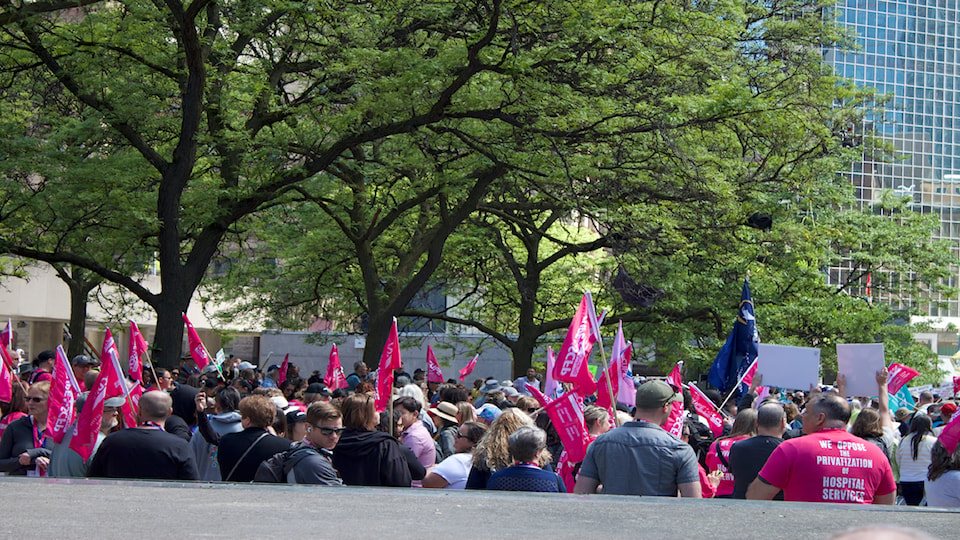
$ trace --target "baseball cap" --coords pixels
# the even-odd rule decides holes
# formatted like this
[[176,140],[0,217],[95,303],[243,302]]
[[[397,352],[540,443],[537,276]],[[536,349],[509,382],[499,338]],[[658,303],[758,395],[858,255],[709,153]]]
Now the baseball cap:
[[659,380],[651,380],[646,382],[638,388],[636,395],[636,407],[640,409],[655,409],[663,406],[669,402],[675,401],[680,402],[684,401],[682,395],[676,392],[671,386],[664,382]]
[[99,365],[98,361],[87,356],[82,354],[75,356],[71,361],[72,366],[84,366],[88,365],[93,366]]

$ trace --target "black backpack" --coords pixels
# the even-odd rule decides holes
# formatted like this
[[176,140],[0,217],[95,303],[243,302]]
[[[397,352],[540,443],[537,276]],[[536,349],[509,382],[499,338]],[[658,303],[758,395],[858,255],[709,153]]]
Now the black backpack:
[[260,464],[254,476],[254,482],[263,483],[284,483],[295,484],[294,472],[291,461],[292,457],[299,452],[309,452],[318,453],[316,449],[310,446],[304,446],[277,453]]

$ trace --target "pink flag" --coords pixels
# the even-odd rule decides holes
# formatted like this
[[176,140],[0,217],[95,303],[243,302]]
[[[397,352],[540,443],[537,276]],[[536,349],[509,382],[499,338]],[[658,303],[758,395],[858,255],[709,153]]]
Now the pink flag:
[[556,397],[559,384],[553,376],[553,372],[555,364],[555,357],[552,348],[548,346],[547,355],[544,392],[546,396],[552,397]]
[[3,362],[11,371],[11,373],[16,372],[18,367],[14,362],[9,352],[9,347],[11,346],[12,338],[12,323],[9,318],[6,328],[0,333],[0,356]]
[[723,419],[717,408],[713,403],[696,385],[691,383],[687,387],[691,394],[693,405],[698,415],[706,419],[711,430],[715,437],[721,437],[723,430]]
[[105,336],[101,356],[102,368],[79,416],[70,445],[71,449],[75,451],[86,461],[90,459],[100,426],[103,413],[104,401],[109,398],[124,395],[126,386],[123,382],[123,374],[119,370],[118,355],[112,335],[108,329]]
[[953,386],[954,394],[955,398],[959,393],[960,395],[960,377],[954,376],[953,379]]
[[139,382],[143,382],[143,365],[141,357],[147,352],[147,344],[135,322],[131,320],[129,330],[128,365],[128,374],[131,379]]
[[470,360],[466,366],[459,371],[460,376],[459,380],[464,383],[465,378],[472,373],[476,366],[479,357],[479,353]]
[[390,400],[392,396],[392,389],[394,378],[394,370],[400,368],[402,364],[401,360],[400,349],[396,318],[394,317],[392,323],[390,332],[383,349],[378,367],[378,376],[376,385],[377,395],[375,405],[377,412],[381,412],[387,409]]
[[[210,363],[209,355],[194,327],[185,313],[182,316],[187,328],[190,353],[197,366],[201,370]],[[286,376],[282,374],[280,376]]]
[[591,323],[588,298],[585,293],[572,320],[565,339],[559,353],[553,372],[554,377],[557,381],[572,383],[582,395],[590,396],[596,392],[596,385],[587,367],[587,360],[592,349],[593,343],[597,341],[597,334]]
[[138,424],[137,417],[137,413],[139,405],[139,401],[143,394],[144,389],[140,383],[134,382],[129,388],[129,398],[125,402],[121,409],[125,427],[136,427]]
[[326,375],[324,381],[328,388],[334,390],[348,387],[346,380],[339,358],[338,349],[334,343],[331,350],[328,363]]
[[287,373],[289,366],[289,355],[287,352],[279,369],[279,374],[277,383],[277,387],[281,387],[287,379]]
[[619,403],[623,403],[631,407],[635,406],[636,390],[633,379],[630,375],[630,370],[632,347],[630,343],[628,342],[620,359],[621,363],[621,381],[619,384],[619,390],[617,400]]
[[9,403],[12,399],[12,392],[13,378],[10,370],[8,370],[7,365],[5,361],[0,361],[0,401]]
[[758,359],[754,359],[752,363],[748,368],[744,375],[741,383],[745,385],[749,388],[750,385],[752,385],[753,379],[757,371],[758,363]]
[[943,429],[937,440],[948,451],[949,455],[953,455],[960,441],[960,414],[955,414],[948,424]]
[[919,375],[919,372],[907,366],[897,363],[891,363],[888,369],[888,383],[887,388],[889,394],[896,394],[904,385],[915,377]]
[[436,357],[430,345],[427,345],[427,382],[439,383],[443,383],[444,381],[443,375]]
[[48,396],[48,409],[46,429],[46,433],[54,443],[60,444],[67,430],[75,420],[75,411],[74,407],[76,399],[80,392],[79,385],[76,380],[70,363],[61,345],[56,348],[56,360],[54,365],[51,384]]
[[533,397],[537,400],[541,407],[545,407],[549,405],[552,401],[549,397],[540,391],[536,384],[532,384],[526,383],[526,387]]
[[[678,438],[682,436],[683,420],[683,403],[675,401],[672,404],[672,409],[670,415],[663,428]],[[681,393],[683,387],[681,377],[681,370],[683,361],[677,363],[665,380],[677,391]]]
[[608,370],[601,375],[598,381],[597,400],[597,406],[608,409],[614,409],[616,405],[615,400],[619,393],[619,386],[622,379],[621,372],[622,366],[621,357],[627,347],[623,334],[622,321],[620,321],[614,343]]
[[589,443],[589,434],[586,429],[581,402],[576,392],[569,392],[549,403],[545,409],[551,420],[560,438],[569,457],[569,462],[582,462],[586,454],[586,448]]

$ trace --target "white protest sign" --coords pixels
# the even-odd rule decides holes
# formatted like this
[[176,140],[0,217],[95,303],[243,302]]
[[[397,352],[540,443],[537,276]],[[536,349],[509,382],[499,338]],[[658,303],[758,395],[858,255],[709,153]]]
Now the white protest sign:
[[762,375],[762,385],[767,386],[791,389],[806,390],[819,384],[820,370],[820,349],[759,343],[757,375]]
[[878,390],[878,384],[876,380],[877,372],[881,371],[886,365],[884,357],[883,343],[872,343],[868,344],[837,344],[838,376],[846,376],[846,386],[845,390],[847,396],[865,396],[870,397],[877,396]]

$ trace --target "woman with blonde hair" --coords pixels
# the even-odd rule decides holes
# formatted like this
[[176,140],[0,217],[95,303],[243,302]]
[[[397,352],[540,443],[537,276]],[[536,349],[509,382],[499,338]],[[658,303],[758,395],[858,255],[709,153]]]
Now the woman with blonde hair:
[[[490,477],[494,472],[507,468],[513,464],[508,445],[508,437],[523,425],[533,425],[532,419],[525,413],[515,408],[508,408],[492,423],[487,431],[473,449],[474,458],[472,467],[467,480],[466,489],[486,489]],[[543,452],[539,457],[537,464],[541,466],[551,461],[552,457],[548,452]]]
[[468,422],[477,422],[476,411],[471,402],[464,401],[456,403],[458,411],[455,417],[459,425],[462,425]]

